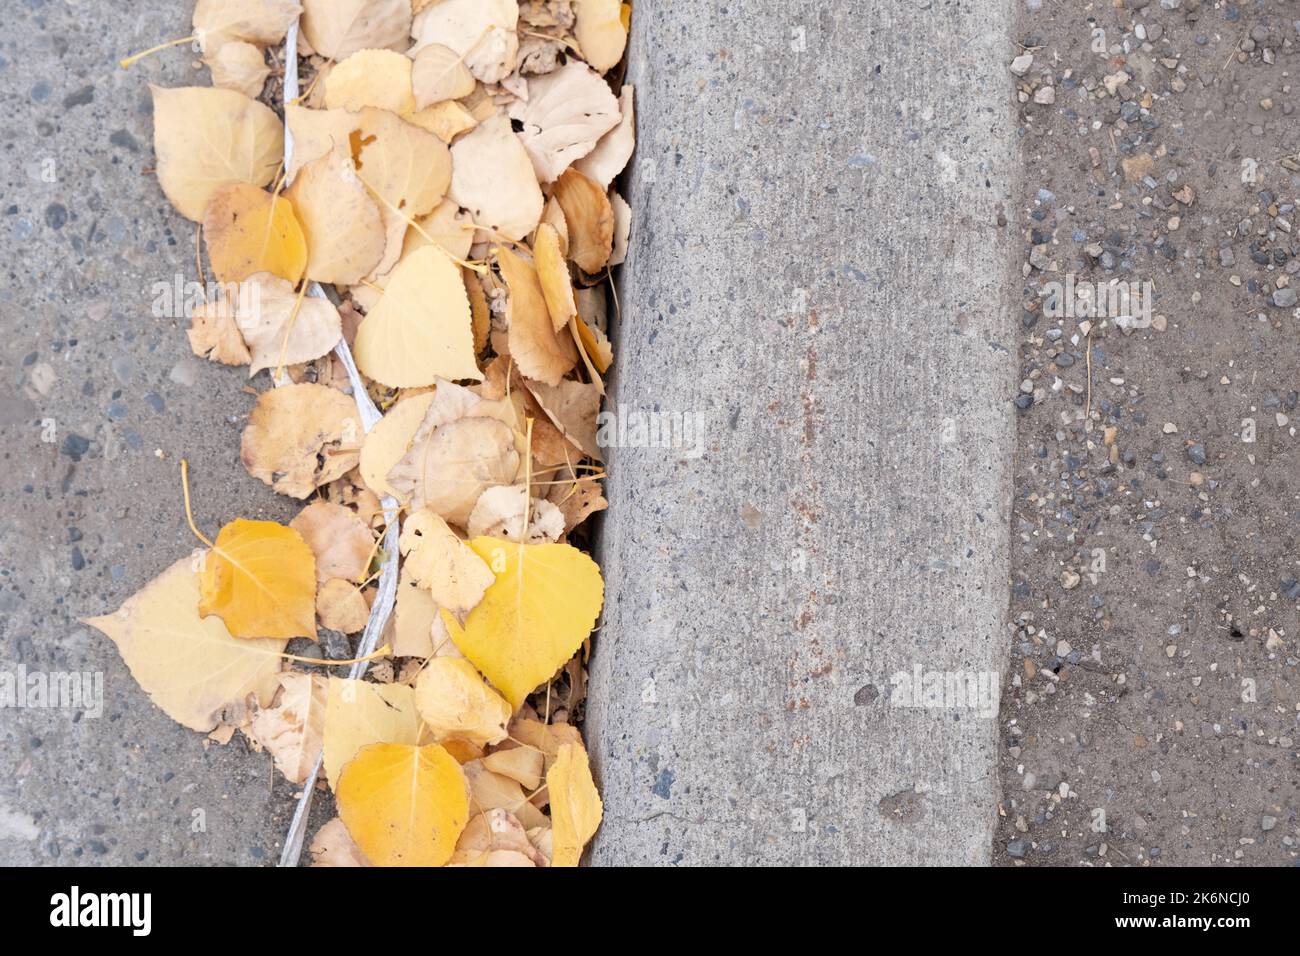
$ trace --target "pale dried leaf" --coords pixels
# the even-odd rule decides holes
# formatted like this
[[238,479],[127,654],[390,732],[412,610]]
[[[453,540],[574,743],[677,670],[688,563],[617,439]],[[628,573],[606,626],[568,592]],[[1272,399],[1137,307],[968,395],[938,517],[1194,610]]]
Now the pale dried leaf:
[[407,41],[411,26],[411,0],[303,0],[302,28],[304,36],[313,49],[322,56],[338,61],[360,50],[371,48],[401,49]]
[[591,152],[574,163],[574,167],[603,188],[607,188],[626,166],[632,155],[635,147],[634,93],[632,85],[624,85],[619,100],[620,119],[618,125],[604,135]]
[[269,273],[257,273],[242,284],[254,290],[246,296],[242,291],[235,318],[239,330],[251,353],[250,376],[263,369],[306,362],[327,354],[341,339],[341,324],[338,310],[326,299],[298,295],[290,282]]
[[259,710],[248,727],[248,734],[272,755],[276,766],[290,783],[302,783],[311,771],[322,750],[327,689],[325,677],[299,672],[286,672],[279,675],[280,689],[273,706]]
[[475,77],[485,83],[497,83],[514,71],[518,52],[518,5],[516,0],[441,0],[414,18],[411,33],[415,41],[409,52],[414,56],[432,43],[445,46],[464,58],[465,65]]
[[513,240],[519,240],[534,230],[542,213],[544,201],[528,153],[512,130],[509,119],[502,113],[496,113],[452,145],[452,177],[448,196],[469,212],[477,224],[494,229]]
[[590,153],[602,137],[619,123],[619,105],[606,83],[584,63],[574,60],[554,72],[528,80],[528,103],[516,103],[511,110],[511,117],[522,122],[523,128],[519,136],[541,181],[551,183],[574,162]]
[[307,240],[309,255],[306,275],[317,282],[352,284],[371,272],[383,256],[386,243],[386,234],[378,206],[359,179],[350,158],[336,151],[332,151],[301,169],[285,195],[293,205]]

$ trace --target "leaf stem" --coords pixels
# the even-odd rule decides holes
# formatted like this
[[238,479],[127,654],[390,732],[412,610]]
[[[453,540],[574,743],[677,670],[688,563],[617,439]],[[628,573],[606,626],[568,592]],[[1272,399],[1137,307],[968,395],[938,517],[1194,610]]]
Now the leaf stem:
[[216,546],[197,529],[192,514],[190,493],[188,481],[188,459],[181,458],[181,469],[185,514],[190,529],[196,537],[211,549],[216,550]]

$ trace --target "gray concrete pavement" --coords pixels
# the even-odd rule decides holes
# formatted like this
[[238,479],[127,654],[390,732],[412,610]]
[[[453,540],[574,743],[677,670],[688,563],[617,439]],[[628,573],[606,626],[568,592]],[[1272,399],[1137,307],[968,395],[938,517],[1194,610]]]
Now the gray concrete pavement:
[[598,864],[807,863],[985,864],[995,817],[996,687],[983,708],[906,706],[894,674],[989,675],[1005,662],[1014,331],[1004,299],[1008,237],[1001,225],[1015,152],[1008,115],[1004,0],[951,4],[695,3],[667,0],[637,9],[629,78],[637,85],[639,144],[632,183],[633,239],[622,285],[615,406],[704,416],[704,453],[625,447],[613,452],[601,551],[609,590],[605,621],[595,652],[588,721],[607,813],[592,859]]
[[194,233],[171,209],[148,170],[154,164],[147,84],[208,83],[184,49],[152,57],[125,73],[115,66],[117,58],[189,32],[190,5],[99,0],[75,5],[28,0],[8,5],[0,48],[0,86],[5,102],[0,301],[0,413],[5,445],[0,507],[0,671],[103,673],[103,714],[95,719],[74,709],[0,708],[0,864],[255,864],[273,861],[292,804],[289,788],[274,779],[269,756],[244,754],[239,746],[205,748],[202,736],[177,725],[148,702],[105,637],[76,623],[80,617],[107,612],[194,546],[181,506],[177,459],[190,457],[197,522],[210,532],[235,515],[287,517],[291,505],[245,472],[234,452],[251,397],[242,393],[243,371],[207,364],[191,355],[184,332],[187,321],[153,315],[154,283],[194,278]]

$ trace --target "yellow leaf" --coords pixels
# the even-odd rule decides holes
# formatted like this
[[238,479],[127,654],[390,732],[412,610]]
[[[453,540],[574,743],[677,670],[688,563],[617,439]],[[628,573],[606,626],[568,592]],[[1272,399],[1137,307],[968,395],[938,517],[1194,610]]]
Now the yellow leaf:
[[329,783],[337,790],[343,768],[363,747],[376,743],[416,744],[419,740],[419,721],[412,688],[403,684],[379,684],[360,680],[329,678],[324,730],[323,765]]
[[432,211],[446,195],[452,174],[451,157],[447,145],[434,134],[385,110],[367,108],[362,110],[355,134],[351,138],[356,169],[369,188],[382,197],[381,205],[399,210],[408,217],[418,217]]
[[156,706],[179,724],[206,733],[216,727],[223,709],[254,692],[262,705],[270,705],[278,686],[285,640],[242,640],[233,638],[220,617],[199,617],[200,587],[195,558],[186,556],[130,598],[115,613],[85,620],[113,640],[131,673]]
[[575,653],[589,635],[603,604],[603,583],[598,566],[586,554],[566,544],[530,545],[504,542],[494,537],[473,538],[468,544],[492,569],[496,577],[481,601],[467,617],[463,629],[449,613],[442,616],[452,638],[461,651],[517,709],[532,690],[549,679]]
[[430,659],[415,681],[415,700],[420,716],[437,741],[453,738],[479,746],[495,744],[504,740],[512,712],[508,703],[488,686],[471,663],[462,658],[441,657]]
[[587,355],[600,373],[604,374],[612,364],[613,358],[612,347],[607,337],[598,329],[594,329],[584,320],[580,320],[577,325],[580,340]]
[[579,745],[569,744],[560,747],[557,758],[546,775],[554,842],[551,866],[573,867],[578,865],[584,847],[599,827],[603,812],[603,806],[592,777],[585,749]]
[[627,28],[623,20],[620,0],[583,0],[575,5],[576,21],[574,33],[585,59],[598,72],[602,73],[617,65],[622,58],[627,40]]
[[437,43],[433,43],[420,49],[413,60],[411,79],[417,108],[422,109],[435,104],[468,96],[475,89],[475,80],[459,55],[450,48]]
[[368,49],[354,53],[335,65],[326,76],[324,83],[325,109],[343,109],[357,112],[369,106],[399,114],[411,112],[415,110],[415,100],[412,88],[412,60],[392,50]]
[[207,206],[204,217],[204,230],[212,270],[220,282],[239,282],[256,273],[268,272],[296,284],[303,274],[307,261],[306,240],[291,203],[285,199],[244,183],[232,183],[215,193]]
[[426,392],[403,399],[387,411],[381,420],[366,435],[360,454],[359,473],[365,485],[377,495],[402,496],[388,483],[387,476],[390,469],[404,457],[418,428],[434,398],[434,392]]
[[560,237],[553,225],[543,222],[537,228],[534,245],[535,263],[547,308],[551,317],[554,332],[559,333],[577,312],[569,271],[561,247]]
[[357,176],[351,160],[340,152],[332,151],[301,168],[285,195],[297,212],[308,246],[307,276],[317,282],[350,284],[358,281],[379,263],[386,247],[386,234],[379,208]]
[[293,152],[288,169],[287,180],[293,183],[300,169],[332,152],[338,152],[345,157],[350,157],[350,136],[360,117],[345,110],[314,109],[290,103],[285,109],[286,124],[293,141]]
[[509,351],[524,376],[556,386],[579,358],[570,334],[557,335],[538,274],[534,265],[503,246],[496,249],[499,268],[508,288],[507,314],[509,322]]
[[376,866],[443,866],[451,857],[470,816],[465,778],[459,764],[446,750],[435,744],[420,747],[398,744],[372,744],[366,747],[344,767],[337,790],[339,814],[359,849]]
[[283,126],[271,109],[235,91],[203,87],[167,88],[151,87],[154,106],[154,136],[158,180],[165,194],[179,212],[191,221],[200,222],[213,195],[225,186],[240,182],[256,187],[266,186],[277,173],[283,154]]
[[431,245],[413,251],[396,266],[379,302],[358,328],[354,344],[355,363],[367,376],[389,387],[419,387],[433,384],[438,378],[482,380],[475,357],[469,302],[459,269],[444,253]]
[[271,638],[316,637],[315,610],[316,579],[314,554],[296,530],[274,522],[236,519],[222,528],[200,574],[201,594],[198,609],[201,616],[216,615],[222,618],[232,635],[243,638]]

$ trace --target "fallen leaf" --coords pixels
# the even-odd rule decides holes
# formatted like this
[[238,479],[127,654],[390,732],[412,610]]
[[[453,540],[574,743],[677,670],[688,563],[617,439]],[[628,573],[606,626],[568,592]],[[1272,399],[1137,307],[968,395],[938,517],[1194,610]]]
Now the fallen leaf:
[[393,656],[427,658],[434,656],[435,646],[433,638],[433,627],[443,628],[438,608],[430,593],[421,587],[404,568],[400,573],[396,601],[393,646]]
[[[467,529],[472,537],[492,537],[513,541],[525,540],[528,545],[556,541],[565,533],[564,516],[555,505],[545,499],[529,498],[526,487],[522,484],[513,486],[496,486],[483,492],[469,517]],[[526,523],[527,536],[520,535]],[[527,510],[528,516],[527,523],[524,516]]]
[[374,535],[352,510],[330,501],[318,500],[306,505],[290,523],[290,527],[299,533],[314,554],[317,584],[322,585],[334,577],[359,582],[366,576],[374,550]]
[[544,758],[544,773],[552,767],[562,747],[568,745],[582,746],[582,739],[578,729],[568,724],[546,724],[534,719],[522,716],[514,717],[508,729],[510,737],[521,745],[542,754]]
[[349,635],[362,631],[368,622],[370,609],[360,589],[352,581],[341,578],[333,578],[320,587],[317,596],[317,613],[321,623],[325,628]]
[[240,282],[257,272],[269,272],[295,284],[302,276],[307,260],[306,242],[292,205],[288,200],[244,183],[232,183],[214,193],[204,215],[203,233],[208,245],[209,258],[213,273],[223,283]]
[[614,230],[614,216],[609,200],[604,190],[596,183],[576,170],[570,169],[557,180],[553,193],[564,212],[569,236],[569,258],[588,274],[596,273],[606,265],[612,251]]
[[422,509],[409,515],[403,523],[399,547],[405,560],[403,567],[419,585],[429,590],[436,604],[461,620],[478,604],[486,590],[495,580],[493,573],[478,555],[456,536],[443,519],[429,509]]
[[385,250],[386,235],[379,208],[359,179],[350,158],[334,150],[302,168],[285,194],[297,213],[308,247],[307,277],[325,283],[353,284],[371,272],[379,262]]
[[603,584],[599,569],[589,556],[566,544],[511,544],[489,536],[470,540],[468,544],[488,565],[497,577],[461,627],[448,615],[443,616],[449,632],[459,649],[517,709],[536,687],[551,678],[578,649],[590,634],[603,603]]
[[513,429],[502,420],[507,411],[504,403],[485,401],[462,387],[440,380],[435,397],[406,454],[388,473],[389,484],[409,501],[408,507],[413,510],[428,508],[448,522],[463,527],[481,492],[494,485],[514,483],[521,458],[516,448]]
[[456,760],[443,748],[435,744],[420,747],[398,744],[373,744],[364,748],[344,767],[336,793],[339,814],[358,847],[376,866],[441,866],[451,858],[460,835],[470,818],[465,776]]
[[415,744],[419,741],[419,719],[412,688],[403,684],[379,684],[366,681],[330,677],[328,689],[324,735],[323,764],[327,779],[333,788],[337,790],[342,769],[363,748],[374,743]]
[[222,296],[215,301],[196,306],[191,313],[191,327],[187,333],[191,348],[195,355],[228,365],[243,365],[251,362],[251,356],[235,321],[233,304],[236,300]]
[[583,478],[558,483],[551,488],[550,499],[561,510],[565,520],[565,533],[570,532],[592,514],[604,510],[609,506],[604,496],[599,481]]
[[396,209],[411,219],[429,213],[442,201],[447,192],[452,176],[451,155],[446,144],[435,135],[385,110],[368,108],[362,110],[353,141],[356,169],[368,188],[382,198],[381,205],[391,211]]
[[407,121],[435,135],[446,144],[450,145],[460,134],[475,127],[479,122],[461,103],[454,101],[444,101],[414,112],[406,117]]
[[339,109],[358,111],[371,107],[401,114],[415,110],[415,100],[412,88],[412,61],[401,53],[385,49],[366,49],[356,52],[334,65],[324,80],[324,102],[327,110]]
[[547,862],[545,857],[532,845],[524,828],[517,818],[506,809],[496,808],[486,812],[472,815],[457,844],[455,853],[450,862],[456,865],[478,866],[491,864],[487,859],[496,854],[512,854],[523,859],[522,865],[533,866],[545,866]]
[[618,64],[623,55],[627,39],[627,30],[622,18],[620,0],[575,0],[576,23],[574,33],[582,52],[583,57],[598,73],[603,73]]
[[528,153],[512,130],[508,117],[498,112],[457,141],[451,146],[452,174],[448,196],[469,212],[476,224],[496,230],[511,240],[520,240],[535,229],[542,212],[544,201]]
[[542,752],[531,747],[523,746],[512,746],[507,749],[500,749],[482,758],[483,766],[493,772],[517,781],[525,790],[533,791],[541,784],[544,764],[544,756]]
[[516,32],[519,12],[517,0],[441,0],[414,18],[411,33],[415,41],[409,52],[413,57],[431,44],[443,45],[463,57],[466,67],[478,79],[487,84],[496,83],[508,76],[515,68],[518,51],[518,36]]
[[360,50],[371,48],[399,48],[406,43],[411,27],[411,0],[303,0],[302,31],[312,48],[322,56],[339,61]]
[[248,728],[249,735],[272,755],[275,764],[287,781],[300,784],[307,778],[322,750],[327,690],[325,677],[299,672],[285,672],[279,675],[280,690],[272,706],[258,710]]
[[479,281],[477,274],[464,267],[462,273],[471,308],[471,320],[475,352],[480,353],[486,348],[491,330],[491,318],[490,311],[482,285]]
[[402,495],[387,482],[388,471],[403,458],[436,393],[427,392],[399,400],[366,435],[360,454],[359,471],[365,485],[378,495],[391,495],[398,499]]
[[605,373],[612,364],[613,360],[612,346],[604,333],[597,328],[592,326],[584,319],[580,318],[577,327],[580,341],[589,359],[601,374]]
[[192,19],[193,27],[204,53],[210,53],[234,41],[241,41],[261,47],[273,46],[283,41],[288,28],[299,15],[301,8],[296,0],[197,0]]
[[601,404],[602,390],[597,384],[565,380],[554,386],[537,382],[529,383],[530,390],[547,416],[567,439],[589,456],[600,461],[603,456],[597,441],[597,422]]
[[509,349],[521,372],[527,377],[553,385],[559,383],[578,358],[573,341],[567,334],[557,336],[536,267],[502,245],[496,248],[498,265],[509,292],[507,311],[509,326]]
[[558,334],[577,313],[569,269],[564,257],[558,232],[550,224],[543,222],[538,225],[535,235],[534,248],[535,265],[554,331]]
[[554,763],[546,774],[554,844],[551,865],[559,867],[576,867],[580,860],[583,849],[599,827],[603,813],[603,806],[592,777],[585,749],[578,745],[568,744],[561,747]]
[[301,168],[333,152],[338,152],[347,159],[351,157],[350,136],[359,121],[359,115],[342,110],[311,109],[290,103],[285,109],[287,133],[293,140],[293,151],[288,170],[288,181],[293,182]]
[[233,183],[244,183],[256,187],[266,186],[279,170],[283,154],[283,127],[277,115],[266,106],[232,90],[201,87],[165,88],[151,86],[154,114],[154,138],[158,180],[166,196],[184,217],[199,223],[214,193]]
[[514,779],[486,770],[480,758],[462,764],[469,788],[470,804],[474,813],[485,813],[497,809],[504,809],[514,814],[525,828],[550,825],[548,819],[530,802],[529,797]]
[[205,56],[203,62],[210,70],[214,87],[233,90],[252,99],[258,98],[261,94],[270,71],[262,49],[250,43],[239,41],[223,43],[216,51]]
[[250,351],[250,377],[260,370],[311,361],[330,352],[341,339],[341,319],[338,311],[329,300],[295,293],[291,283],[269,273],[259,273],[246,279],[236,311],[236,324]]
[[605,265],[612,267],[625,263],[630,236],[631,222],[632,215],[630,206],[617,191],[611,189],[608,195],[614,219],[614,228],[611,254]]
[[379,303],[370,311],[358,330],[354,346],[356,364],[368,377],[391,387],[419,387],[433,384],[438,378],[481,380],[474,352],[469,303],[458,267],[438,248],[428,246],[414,251],[397,265]]
[[505,739],[507,725],[511,718],[511,707],[504,699],[489,687],[472,664],[463,659],[440,657],[429,661],[416,679],[414,690],[416,706],[425,725],[432,733],[435,740],[457,739],[479,746],[495,744]]
[[472,93],[475,87],[475,79],[457,52],[439,43],[431,43],[422,47],[414,57],[411,76],[416,108],[421,109],[449,100],[459,99]]
[[633,153],[635,146],[634,92],[632,85],[623,85],[618,103],[620,118],[618,125],[606,133],[597,143],[594,149],[573,164],[574,168],[604,188],[608,188],[610,184],[625,168]]
[[213,730],[225,708],[253,693],[262,705],[269,705],[277,689],[285,641],[276,639],[248,640],[234,638],[220,618],[199,616],[200,589],[196,555],[176,562],[111,614],[84,620],[114,642],[133,677],[157,707],[178,723],[202,733]]
[[312,867],[367,867],[372,866],[350,835],[341,819],[335,817],[322,826],[308,847]]
[[296,530],[272,521],[235,520],[222,527],[200,575],[199,615],[218,615],[235,638],[271,638],[316,637],[315,610],[316,579],[313,553]]
[[603,79],[587,65],[572,59],[564,66],[546,75],[528,80],[528,99],[526,103],[516,103],[511,110],[511,118],[523,123],[519,138],[528,153],[538,177],[543,182],[551,183],[575,161],[590,153],[602,137],[619,123],[619,103]]
[[353,399],[336,390],[322,385],[302,383],[266,390],[259,397],[241,437],[241,461],[252,476],[269,484],[278,492],[298,498],[306,498],[318,487],[340,477],[357,464],[362,427]]

